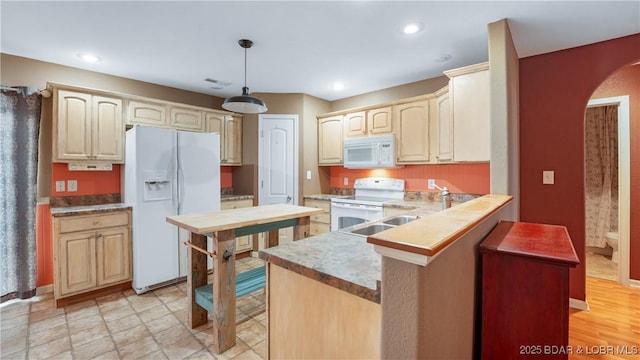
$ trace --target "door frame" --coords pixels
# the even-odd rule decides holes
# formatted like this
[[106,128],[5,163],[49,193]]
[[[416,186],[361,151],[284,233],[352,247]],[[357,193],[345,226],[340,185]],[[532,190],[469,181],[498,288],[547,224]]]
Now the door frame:
[[618,225],[618,230],[619,236],[618,245],[618,249],[620,257],[618,264],[618,275],[620,283],[624,285],[631,285],[633,281],[635,286],[640,285],[640,283],[630,279],[630,168],[630,110],[629,95],[592,99],[587,103],[587,108],[614,105],[618,105]]
[[258,117],[258,149],[259,153],[258,158],[258,205],[262,205],[263,201],[263,189],[260,185],[264,175],[264,167],[262,163],[262,156],[260,155],[264,139],[262,135],[264,128],[264,122],[273,119],[289,119],[293,121],[293,131],[294,135],[293,144],[294,149],[293,160],[293,195],[292,204],[298,205],[299,195],[299,129],[299,116],[296,114],[260,114]]

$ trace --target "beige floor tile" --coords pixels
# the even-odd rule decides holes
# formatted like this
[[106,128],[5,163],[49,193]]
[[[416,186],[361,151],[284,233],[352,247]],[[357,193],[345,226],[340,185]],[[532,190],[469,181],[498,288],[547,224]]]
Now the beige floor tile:
[[142,296],[138,297],[134,296],[128,298],[131,305],[134,310],[138,313],[151,308],[162,305],[161,301],[152,293],[148,296]]
[[164,304],[143,311],[138,314],[143,322],[147,323],[151,321],[162,317],[167,315],[171,313],[171,312]]
[[46,331],[49,329],[66,323],[65,314],[61,314],[36,322],[30,323],[30,329],[29,327],[30,334],[35,334],[42,331]]
[[185,360],[216,360],[216,357],[212,354],[206,349],[203,350],[190,356],[185,358]]
[[64,307],[67,312],[67,314],[73,313],[79,310],[83,309],[87,307],[97,306],[97,302],[94,298],[89,300],[84,301],[77,303],[71,304]]
[[186,297],[184,293],[180,290],[177,288],[172,286],[169,291],[165,291],[160,293],[156,292],[156,296],[165,304],[170,303],[177,300],[182,300],[186,302]]
[[251,349],[248,350],[233,358],[235,360],[261,360],[264,359],[257,354]]
[[21,315],[5,318],[5,314],[3,313],[0,315],[1,317],[0,327],[4,330],[5,329],[20,327],[25,327],[28,322],[29,316],[28,312]]
[[263,359],[267,359],[268,357],[267,351],[268,345],[267,341],[265,340],[253,346],[252,348],[255,353]]
[[187,301],[186,297],[182,297],[178,299],[164,304],[173,312],[181,310],[186,310],[187,308]]
[[265,303],[263,303],[251,296],[244,296],[242,297],[237,299],[236,302],[236,308],[241,311],[247,314],[248,314],[254,309],[259,307]]
[[47,358],[47,360],[72,360],[74,359],[72,353],[73,352],[69,350],[53,356],[54,357]]
[[182,323],[186,325],[187,325],[188,321],[188,314],[186,308],[185,310],[181,310],[173,312],[174,316]]
[[50,309],[45,309],[37,311],[31,311],[30,314],[29,321],[32,323],[36,322],[56,316],[61,314],[65,314],[65,309],[63,308],[48,308]]
[[31,305],[30,312],[36,312],[44,310],[48,310],[55,309],[55,303],[52,296],[49,294],[45,295],[47,296],[41,296],[39,300],[33,299]]
[[3,342],[6,341],[13,339],[13,338],[26,337],[27,335],[28,326],[26,324],[22,326],[8,328],[0,327],[1,331],[0,332],[0,338]]
[[117,319],[127,316],[135,314],[135,312],[131,306],[127,302],[127,304],[119,307],[110,309],[106,311],[101,309],[102,316],[104,320],[108,322]]
[[[250,349],[250,347],[243,341],[240,338],[236,337],[236,344],[235,346],[219,355],[215,355],[220,359],[229,359],[233,358],[246,351]],[[214,350],[210,347],[211,351],[213,351]]]
[[157,343],[152,336],[149,336],[144,338],[126,345],[122,347],[118,348],[118,350],[122,359],[136,359],[141,358],[147,355],[155,352],[160,349]]
[[147,354],[137,359],[142,360],[153,360],[170,359],[161,351],[163,350],[158,350],[152,353],[148,354]]
[[112,337],[117,347],[120,348],[125,346],[133,342],[140,340],[149,336],[152,336],[145,325],[141,324],[130,329],[124,330],[120,332],[112,334]]
[[259,314],[253,318],[257,321],[261,321],[266,320],[266,312],[261,312],[263,313]]
[[142,324],[142,322],[138,315],[139,314],[133,314],[129,315],[110,321],[106,323],[107,327],[112,334],[120,332],[124,330],[132,328]]
[[71,350],[71,345],[69,337],[64,337],[35,347],[29,348],[28,353],[28,359],[45,359],[64,352]]
[[106,336],[95,340],[76,347],[75,345],[73,350],[74,358],[81,359],[89,359],[106,353],[115,350],[115,345],[112,340],[110,336]]
[[266,336],[266,328],[262,324],[252,319],[244,323],[237,326],[237,336],[245,342],[250,347],[255,345],[265,340]]
[[115,293],[100,297],[96,299],[97,303],[103,313],[129,304],[127,298],[120,292]]
[[159,344],[166,345],[178,341],[183,338],[187,336],[192,336],[193,334],[185,328],[182,324],[177,326],[173,326],[165,330],[155,333],[154,337]]
[[0,319],[2,319],[3,326],[6,319],[7,320],[17,317],[28,315],[30,311],[30,302],[13,302],[15,303],[2,304],[2,307],[0,311]]
[[14,336],[5,339],[3,336],[1,347],[0,348],[1,354],[0,358],[4,358],[5,355],[15,353],[21,352],[25,352],[27,348],[27,343],[26,330],[23,336]]
[[152,334],[155,334],[174,326],[180,325],[180,321],[171,313],[146,323],[147,327]]
[[[29,347],[34,347],[51,342],[52,341],[60,339],[63,337],[69,337],[69,332],[66,324],[62,324],[55,327],[51,328],[46,331],[43,331],[29,335]],[[4,347],[4,340],[3,345]]]
[[105,337],[109,337],[109,332],[103,321],[95,326],[75,333],[71,335],[71,341],[74,348],[78,347],[92,341]]
[[0,351],[0,359],[5,360],[26,360],[27,356],[26,349],[25,350],[18,352],[8,354],[3,351],[4,350]]
[[93,305],[88,305],[81,308],[71,309],[65,309],[66,311],[67,321],[73,321],[93,316],[100,315],[100,311],[94,300]]
[[202,344],[193,336],[190,334],[187,336],[182,338],[177,341],[171,343],[165,344],[161,344],[162,349],[169,359],[182,359],[190,356],[199,351],[203,350]]
[[112,350],[112,351],[99,355],[95,357],[91,358],[91,360],[110,360],[119,359],[119,355],[117,351],[116,350]]
[[99,315],[93,315],[88,317],[75,320],[67,322],[69,329],[69,333],[72,334],[92,328],[104,323],[103,318]]

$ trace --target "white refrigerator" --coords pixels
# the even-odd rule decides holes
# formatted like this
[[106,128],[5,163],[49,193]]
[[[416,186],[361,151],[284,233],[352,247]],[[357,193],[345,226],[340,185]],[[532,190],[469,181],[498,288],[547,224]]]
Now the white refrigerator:
[[135,126],[126,132],[126,157],[124,169],[124,202],[132,206],[133,289],[139,294],[159,286],[165,285],[187,275],[187,252],[184,243],[191,236],[188,232],[166,222],[166,217],[172,215],[201,212],[220,211],[220,137],[218,133],[199,133],[141,126]]

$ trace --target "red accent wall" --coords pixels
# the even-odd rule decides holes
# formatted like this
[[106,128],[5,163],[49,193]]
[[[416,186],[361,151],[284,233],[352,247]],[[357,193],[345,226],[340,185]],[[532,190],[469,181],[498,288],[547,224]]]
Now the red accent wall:
[[36,208],[36,240],[37,262],[37,281],[36,286],[39,287],[51,284],[53,283],[53,254],[52,231],[52,227],[50,210],[48,202],[43,204],[38,204]]
[[[594,91],[611,75],[622,67],[640,60],[640,34],[546,54],[520,59],[520,215],[522,221],[566,225],[582,264],[570,272],[570,297],[585,300],[585,268],[584,264],[585,246],[584,167],[584,119],[586,106]],[[638,146],[640,128],[636,117],[632,125],[632,194],[631,225],[640,223],[638,200],[640,188],[633,179],[637,179],[638,169],[640,165]],[[632,277],[640,280],[640,253],[638,249],[638,229],[632,229]],[[555,186],[541,184],[542,170],[555,170]]]
[[[110,194],[120,193],[121,189],[120,184],[120,173],[121,165],[114,163],[112,171],[72,171],[68,170],[68,164],[64,163],[52,163],[52,185],[51,194],[56,197],[61,196],[74,196],[87,195]],[[78,184],[78,192],[55,192],[55,182],[61,180],[65,181],[70,180],[77,180]],[[67,184],[65,184],[65,190],[67,190]]]
[[233,186],[232,182],[232,173],[233,167],[226,166],[222,166],[221,169],[220,174],[220,178],[221,188],[230,188]]
[[[452,193],[485,194],[489,193],[490,187],[490,168],[489,163],[478,163],[476,164],[450,164],[428,165],[409,165],[402,168],[392,169],[348,169],[341,167],[330,167],[330,187],[335,188],[353,188],[353,183],[357,178],[372,177],[383,177],[405,179],[405,191],[435,192],[439,190],[427,190],[427,179],[435,179],[438,186],[442,187],[447,186]],[[348,185],[344,185],[344,177],[348,178]]]

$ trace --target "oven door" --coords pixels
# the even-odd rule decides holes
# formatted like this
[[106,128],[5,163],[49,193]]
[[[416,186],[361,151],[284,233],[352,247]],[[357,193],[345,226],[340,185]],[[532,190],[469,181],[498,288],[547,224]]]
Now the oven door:
[[370,205],[346,203],[331,202],[331,230],[334,231],[352,226],[358,224],[383,218],[383,207],[380,205]]

